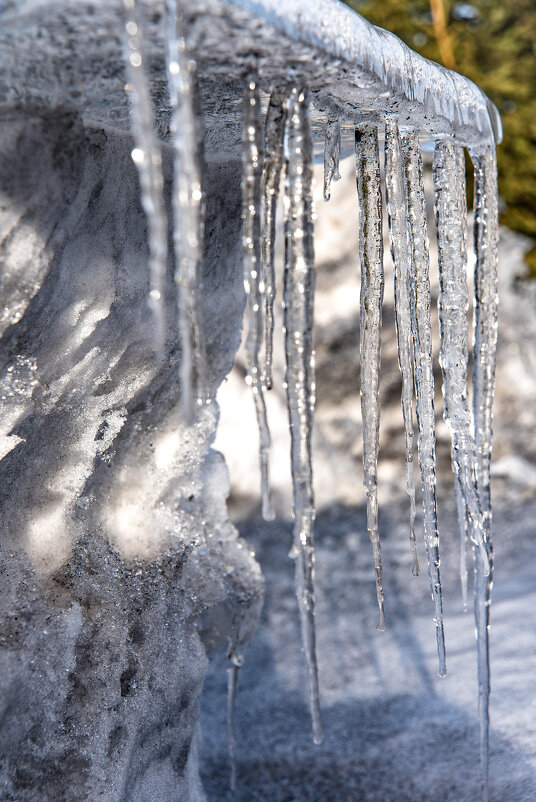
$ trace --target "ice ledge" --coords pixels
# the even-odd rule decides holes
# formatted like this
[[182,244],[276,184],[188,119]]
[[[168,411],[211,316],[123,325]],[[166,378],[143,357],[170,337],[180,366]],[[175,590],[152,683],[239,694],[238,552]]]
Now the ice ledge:
[[[417,127],[423,139],[449,134],[466,146],[501,142],[502,132],[498,110],[475,84],[463,77],[419,56],[392,34],[374,26],[337,0],[317,0],[305,8],[300,0],[190,0],[185,9],[190,49],[197,59],[209,147],[238,149],[240,144],[240,106],[244,75],[251,70],[257,71],[263,91],[291,80],[309,85],[317,113],[313,118],[314,128],[323,128],[324,110],[336,113],[349,128],[367,118],[378,122],[390,113],[401,123]],[[122,0],[25,0],[4,5],[0,35],[3,63],[0,72],[0,105],[23,104],[64,104],[77,110],[87,123],[127,129],[129,125],[128,104],[125,96],[122,50]],[[166,137],[169,109],[165,76],[164,0],[141,0],[150,78],[160,134]]]
[[[349,87],[360,88],[364,77],[371,79],[389,92],[389,96],[381,95],[380,111],[399,113],[400,95],[411,104],[417,104],[412,111],[424,121],[430,115],[441,119],[431,124],[437,134],[437,124],[444,126],[444,133],[453,134],[468,144],[473,140],[494,141],[497,145],[502,139],[502,128],[498,110],[485,94],[470,80],[431,61],[414,52],[395,35],[370,23],[338,0],[316,0],[304,9],[302,0],[288,0],[284,4],[277,0],[225,0],[229,5],[242,9],[254,18],[263,18],[281,35],[339,61],[342,71],[352,70],[354,74],[345,76]],[[343,105],[345,100],[351,105],[353,97],[342,94],[338,101]]]

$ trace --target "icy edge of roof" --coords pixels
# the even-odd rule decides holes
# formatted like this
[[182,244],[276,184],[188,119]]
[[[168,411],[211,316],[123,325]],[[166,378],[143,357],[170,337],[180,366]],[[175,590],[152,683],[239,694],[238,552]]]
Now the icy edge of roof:
[[413,51],[395,35],[373,25],[338,0],[317,0],[304,6],[302,0],[231,0],[224,0],[228,5],[237,7],[258,18],[262,18],[276,30],[287,37],[345,62],[369,73],[390,91],[402,94],[409,102],[418,102],[427,113],[441,116],[450,122],[455,132],[471,126],[481,133],[483,142],[502,142],[502,126],[498,110],[485,94],[469,79],[426,59]]

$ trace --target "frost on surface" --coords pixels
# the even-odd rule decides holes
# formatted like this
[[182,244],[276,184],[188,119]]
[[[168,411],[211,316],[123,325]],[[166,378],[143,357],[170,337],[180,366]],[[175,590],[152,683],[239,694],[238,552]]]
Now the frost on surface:
[[367,529],[372,544],[375,572],[377,600],[380,614],[378,629],[382,631],[385,627],[381,549],[378,525],[377,468],[379,441],[379,387],[382,309],[384,282],[383,269],[382,206],[380,186],[380,170],[377,130],[357,130],[355,135],[356,170],[360,212],[359,245],[361,269],[360,326],[361,404],[363,427],[363,453],[364,481],[367,497]]
[[312,140],[307,93],[303,89],[293,88],[285,104],[286,116],[284,146],[286,172],[285,185],[285,260],[284,313],[287,397],[291,439],[291,454],[295,525],[293,555],[296,560],[296,589],[301,622],[303,646],[306,657],[309,700],[315,742],[320,743],[323,739],[319,705],[318,672],[316,655],[314,573],[315,568],[313,530],[315,514],[312,467],[311,441],[315,395],[314,352],[313,340],[314,266],[312,205]]

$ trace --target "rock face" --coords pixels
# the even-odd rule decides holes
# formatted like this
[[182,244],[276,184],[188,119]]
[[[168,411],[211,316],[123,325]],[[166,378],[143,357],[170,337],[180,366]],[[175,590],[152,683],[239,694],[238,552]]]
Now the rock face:
[[[42,102],[16,101],[19,87],[13,84],[0,109],[0,213],[1,293],[0,389],[2,398],[0,484],[0,798],[17,802],[55,800],[204,800],[197,767],[196,728],[208,650],[225,643],[236,651],[255,629],[262,601],[262,579],[259,568],[228,519],[225,501],[228,490],[227,470],[221,457],[211,449],[218,415],[214,395],[238,348],[244,299],[241,269],[240,162],[207,152],[203,178],[207,207],[203,298],[209,368],[210,395],[191,428],[181,422],[176,302],[172,263],[168,264],[166,354],[159,359],[151,349],[151,316],[148,308],[147,235],[129,134],[87,124],[76,109],[61,103],[61,78]],[[170,196],[170,158],[163,149],[167,204]],[[25,30],[30,41],[40,39],[34,20]]]

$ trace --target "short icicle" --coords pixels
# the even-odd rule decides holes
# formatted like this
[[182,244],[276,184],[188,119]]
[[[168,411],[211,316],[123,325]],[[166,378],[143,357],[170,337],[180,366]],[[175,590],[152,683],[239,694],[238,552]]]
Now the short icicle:
[[141,25],[135,0],[123,0],[125,12],[125,22],[124,27],[126,40],[125,47],[127,67],[127,83],[125,88],[130,99],[132,122],[132,130],[135,146],[132,152],[132,158],[138,170],[140,184],[142,205],[147,219],[149,250],[150,280],[149,303],[154,316],[154,349],[161,356],[164,348],[166,328],[165,301],[165,288],[167,257],[167,233],[168,229],[163,190],[162,155],[154,129],[154,111],[145,70]]
[[468,400],[468,301],[466,237],[467,223],[464,152],[462,147],[456,146],[450,138],[437,141],[435,148],[433,170],[440,287],[439,304],[439,316],[441,340],[440,359],[443,377],[444,416],[450,430],[452,442],[452,466],[454,475],[462,551],[462,587],[466,583],[463,573],[467,532],[480,554],[482,563],[489,574],[489,564],[485,541],[483,517],[478,496],[475,447],[472,418]]
[[241,665],[241,661],[231,659],[231,664],[227,670],[228,681],[227,686],[227,727],[228,745],[230,768],[230,789],[232,792],[236,791],[237,785],[236,746],[235,721],[235,710],[238,691],[238,678]]
[[491,532],[492,517],[490,483],[490,468],[492,437],[492,407],[495,383],[498,307],[498,200],[496,155],[494,149],[490,147],[471,151],[475,172],[474,218],[475,266],[475,315],[473,357],[473,410],[476,450],[477,476],[480,501],[484,518],[484,529],[490,569],[487,576],[479,550],[475,555],[475,582],[474,603],[477,639],[481,765],[482,775],[482,801],[488,802],[490,668],[489,655],[489,634],[493,563],[493,550]]
[[415,577],[419,574],[419,568],[415,530],[416,504],[413,454],[414,449],[413,402],[414,391],[409,276],[409,267],[411,259],[405,211],[407,207],[406,190],[402,166],[400,138],[398,127],[394,121],[388,118],[385,124],[385,170],[386,192],[391,251],[394,267],[395,318],[398,352],[398,360],[402,383],[401,400],[405,434],[406,464],[406,488],[410,503],[409,540],[413,559],[412,572]]
[[243,227],[244,283],[247,296],[247,334],[246,341],[247,381],[253,392],[260,442],[259,454],[260,460],[262,504],[262,515],[265,520],[273,520],[274,516],[271,499],[269,469],[270,433],[268,425],[261,364],[261,357],[264,333],[264,283],[262,273],[261,240],[262,160],[262,129],[259,91],[255,78],[251,77],[247,80],[244,102],[243,150]]
[[446,661],[440,572],[439,539],[437,523],[434,393],[431,316],[431,296],[429,272],[429,257],[426,210],[420,146],[416,131],[406,129],[401,136],[402,154],[406,184],[407,220],[411,250],[410,273],[410,304],[412,323],[417,418],[419,431],[418,448],[423,498],[425,543],[427,555],[429,580],[434,609],[434,619],[439,661],[439,676],[446,676]]
[[284,104],[285,94],[284,90],[274,89],[271,94],[266,115],[263,184],[263,222],[262,249],[265,289],[265,305],[264,380],[267,390],[273,389],[273,357],[274,305],[276,290],[274,254],[276,227],[276,215],[283,159]]
[[355,138],[357,186],[360,210],[360,228],[359,241],[361,268],[360,333],[361,408],[363,427],[363,449],[364,483],[367,495],[367,527],[372,546],[375,570],[376,592],[380,615],[377,629],[384,630],[385,626],[382,559],[378,523],[377,468],[379,441],[379,388],[382,310],[384,284],[383,263],[382,208],[380,184],[380,168],[377,132],[375,128],[363,130],[356,129]]
[[315,512],[313,486],[311,441],[315,395],[313,331],[314,285],[315,278],[314,265],[312,187],[312,135],[308,96],[305,90],[294,87],[286,101],[284,151],[286,172],[285,187],[285,248],[284,313],[287,397],[291,438],[291,460],[293,487],[294,543],[292,554],[296,559],[296,589],[301,622],[303,648],[306,658],[310,709],[315,743],[320,743],[323,737],[320,714],[315,624],[314,569],[315,564],[313,531]]
[[[206,396],[206,371],[201,304],[202,277],[203,217],[203,200],[201,182],[201,158],[198,144],[200,140],[195,107],[196,63],[189,57],[181,30],[182,22],[178,0],[167,0],[167,64],[168,82],[172,113],[170,126],[173,151],[173,184],[172,195],[173,225],[173,242],[175,262],[175,280],[177,288],[179,337],[181,346],[181,375],[183,416],[186,422],[191,423],[194,417],[196,404]],[[197,389],[194,380],[194,363],[197,368]]]
[[331,182],[340,180],[339,166],[341,145],[341,133],[339,119],[328,118],[325,131],[324,154],[324,175],[323,196],[325,201],[329,201],[331,196]]

